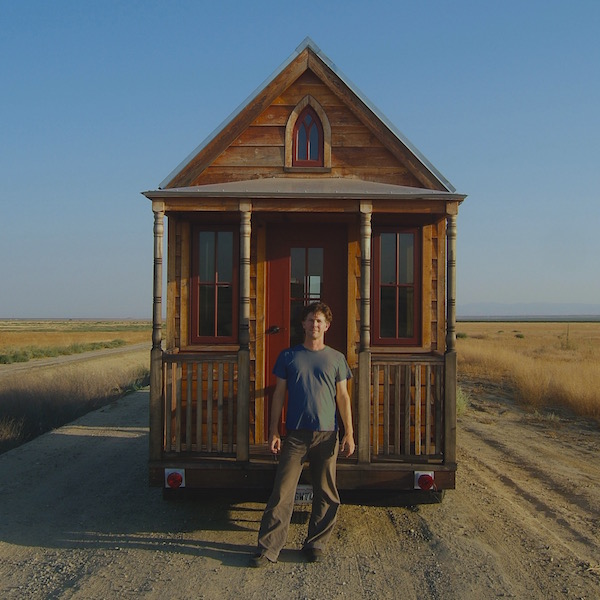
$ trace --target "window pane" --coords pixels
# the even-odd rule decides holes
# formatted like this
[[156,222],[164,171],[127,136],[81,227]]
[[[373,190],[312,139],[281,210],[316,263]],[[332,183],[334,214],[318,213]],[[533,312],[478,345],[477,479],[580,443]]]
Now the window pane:
[[291,248],[291,285],[290,290],[291,298],[302,300],[304,296],[304,289],[306,274],[306,265],[305,248]]
[[319,159],[319,132],[316,125],[310,129],[309,144],[309,156],[310,160],[315,160],[315,161]]
[[298,133],[297,146],[296,150],[297,156],[297,160],[307,160],[307,136],[306,129],[303,123],[299,128]]
[[301,324],[301,317],[304,304],[303,300],[299,299],[300,300],[292,300],[290,307],[290,346],[294,346],[303,343],[304,339],[304,333]]
[[233,231],[220,231],[217,235],[217,275],[220,282],[231,282],[233,278]]
[[323,248],[308,248],[308,300],[312,302],[321,300],[321,295],[323,271]]
[[399,289],[398,320],[398,337],[403,338],[409,338],[413,337],[414,331],[414,289],[411,287],[404,287]]
[[382,287],[380,294],[380,336],[383,338],[396,338],[396,287]]
[[380,236],[380,284],[396,284],[396,233],[382,233]]
[[218,297],[217,314],[217,336],[232,336],[233,330],[232,318],[233,316],[233,303],[232,286],[226,285],[228,286],[219,286],[217,290]]
[[410,284],[414,283],[414,234],[410,233],[401,233],[399,236],[399,283],[404,284]]
[[323,273],[323,248],[308,248],[308,274],[312,276],[317,276],[322,277]]
[[211,285],[201,285],[199,288],[199,302],[198,335],[201,336],[214,336],[215,332],[215,328],[214,317],[215,313],[214,298],[214,287]]
[[206,232],[199,232],[199,279],[203,282],[211,282],[215,280],[215,232],[206,231]]

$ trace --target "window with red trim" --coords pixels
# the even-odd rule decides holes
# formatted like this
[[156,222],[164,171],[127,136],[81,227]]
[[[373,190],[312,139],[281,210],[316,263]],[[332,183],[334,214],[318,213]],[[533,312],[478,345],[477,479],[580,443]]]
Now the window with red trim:
[[313,108],[308,105],[300,114],[295,124],[293,134],[293,145],[292,166],[307,166],[322,167],[324,163],[324,153],[323,128],[320,120]]
[[421,243],[418,229],[382,229],[373,233],[373,307],[372,340],[373,344],[386,345],[414,345],[420,342],[421,304],[420,265]]
[[238,307],[237,281],[238,277],[238,237],[233,229],[211,228],[196,227],[193,233],[192,253],[191,322],[191,343],[229,343],[237,341]]

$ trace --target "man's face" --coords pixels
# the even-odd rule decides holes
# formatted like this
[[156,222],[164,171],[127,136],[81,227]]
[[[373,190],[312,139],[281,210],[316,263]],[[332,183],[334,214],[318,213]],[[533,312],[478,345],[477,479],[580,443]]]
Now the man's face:
[[317,312],[315,313],[309,313],[302,323],[303,328],[305,333],[306,339],[317,339],[323,336],[330,326],[322,312]]

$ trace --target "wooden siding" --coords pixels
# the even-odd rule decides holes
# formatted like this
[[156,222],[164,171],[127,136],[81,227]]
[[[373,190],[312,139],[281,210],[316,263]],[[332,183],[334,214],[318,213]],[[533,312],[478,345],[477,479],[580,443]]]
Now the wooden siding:
[[[311,71],[306,71],[301,77],[279,96],[202,172],[189,185],[197,185],[278,176],[283,175],[285,162],[285,130],[288,119],[295,106],[307,95],[311,95],[322,106],[331,124],[332,167],[328,177],[356,177],[366,180],[418,187],[422,186],[406,164],[402,163],[352,111]],[[287,170],[286,176],[293,177],[294,173]]]

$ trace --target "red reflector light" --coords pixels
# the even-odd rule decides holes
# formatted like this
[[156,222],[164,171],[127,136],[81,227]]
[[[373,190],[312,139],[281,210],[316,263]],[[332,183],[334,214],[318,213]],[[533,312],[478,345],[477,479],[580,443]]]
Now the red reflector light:
[[178,472],[171,472],[167,477],[167,484],[171,489],[176,489],[182,486],[183,480],[182,474]]
[[429,490],[433,487],[434,483],[434,479],[431,475],[427,474],[423,474],[421,475],[420,475],[417,482],[419,487],[423,490]]

